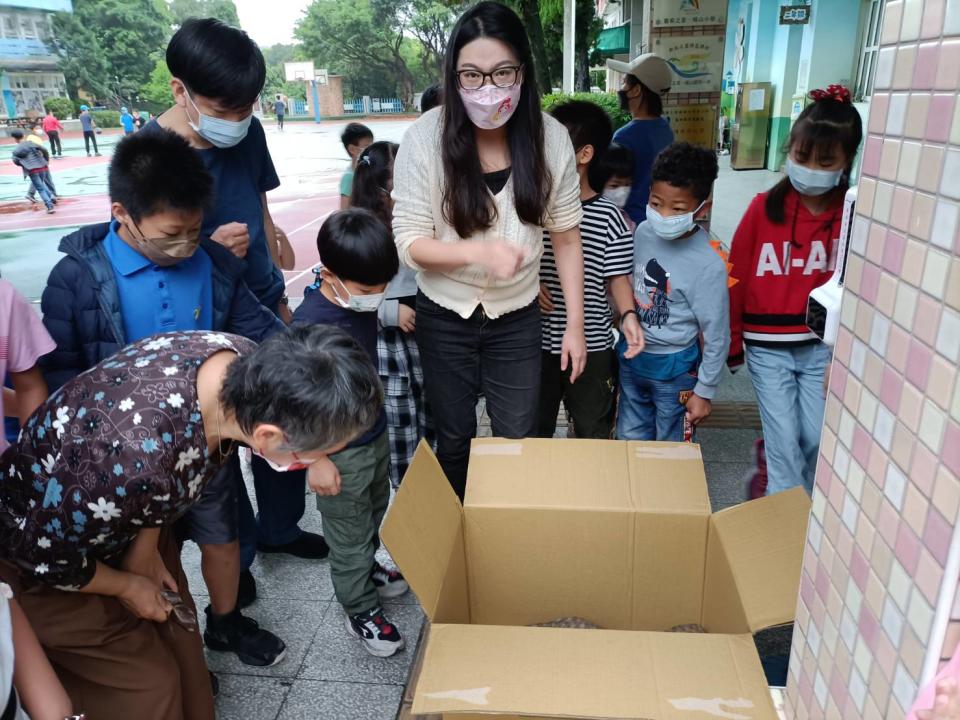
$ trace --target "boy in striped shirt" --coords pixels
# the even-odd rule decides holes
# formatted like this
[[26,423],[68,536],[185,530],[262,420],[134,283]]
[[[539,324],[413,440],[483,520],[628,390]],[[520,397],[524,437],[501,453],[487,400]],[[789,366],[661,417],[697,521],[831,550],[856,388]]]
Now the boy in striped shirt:
[[544,233],[544,251],[541,261],[541,286],[539,302],[543,314],[542,363],[538,429],[538,437],[553,437],[561,400],[572,419],[578,438],[610,439],[612,432],[616,365],[613,330],[608,291],[621,318],[621,330],[627,346],[627,357],[634,357],[643,350],[643,334],[636,314],[630,278],[633,256],[633,243],[631,233],[618,207],[601,194],[607,179],[599,171],[600,159],[611,144],[612,125],[605,111],[593,102],[571,101],[556,107],[551,114],[567,128],[574,146],[581,191],[583,218],[580,226],[584,260],[584,327],[588,352],[585,370],[575,383],[570,381],[570,369],[561,367],[561,343],[565,328],[565,306],[549,233]]

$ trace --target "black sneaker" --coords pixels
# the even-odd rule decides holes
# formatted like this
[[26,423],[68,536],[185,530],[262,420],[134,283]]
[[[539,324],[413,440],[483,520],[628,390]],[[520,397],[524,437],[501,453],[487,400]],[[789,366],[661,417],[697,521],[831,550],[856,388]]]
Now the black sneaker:
[[258,543],[257,550],[264,553],[282,553],[305,559],[326,559],[329,554],[329,547],[322,535],[304,531],[293,541],[283,545],[269,545]]
[[219,680],[216,675],[212,672],[208,671],[210,679],[212,693],[215,698],[219,695],[220,687]]
[[208,605],[205,610],[207,621],[204,637],[204,644],[211,650],[225,652],[234,652],[243,664],[261,667],[270,667],[280,662],[285,655],[286,647],[282,640],[268,631],[260,629],[257,621],[242,615],[238,608],[226,615],[216,616]]
[[390,657],[405,647],[405,643],[396,627],[384,616],[382,608],[378,607],[369,611],[346,617],[346,627],[349,633],[360,640],[362,645],[371,655],[383,658]]
[[254,603],[257,599],[257,587],[255,578],[249,570],[240,572],[237,602],[237,607],[242,610]]
[[379,563],[375,562],[371,575],[373,581],[381,598],[388,599],[398,597],[405,594],[409,591],[409,586],[400,572],[394,569],[387,569]]

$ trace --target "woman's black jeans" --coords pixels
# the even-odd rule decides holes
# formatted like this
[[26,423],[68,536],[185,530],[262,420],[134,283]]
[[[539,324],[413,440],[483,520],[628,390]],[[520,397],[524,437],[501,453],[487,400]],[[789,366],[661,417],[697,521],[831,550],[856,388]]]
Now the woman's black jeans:
[[536,303],[490,320],[479,306],[468,320],[434,302],[421,293],[417,295],[416,318],[416,334],[424,375],[425,390],[433,411],[437,435],[438,460],[459,498],[464,497],[471,439],[476,435],[477,425],[476,405],[481,394],[485,397],[493,434],[498,437],[522,438],[536,435],[541,367],[541,314]]

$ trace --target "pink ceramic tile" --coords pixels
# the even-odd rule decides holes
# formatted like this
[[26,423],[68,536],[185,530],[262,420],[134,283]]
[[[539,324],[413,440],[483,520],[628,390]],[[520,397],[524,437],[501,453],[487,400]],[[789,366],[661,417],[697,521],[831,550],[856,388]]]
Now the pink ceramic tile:
[[918,299],[916,312],[913,325],[913,331],[914,335],[929,346],[934,346],[939,328],[942,305],[931,297],[922,292]]
[[[896,56],[894,64],[894,69],[892,81],[892,87],[896,90],[904,90],[909,89],[912,85],[917,56],[917,46],[913,44],[907,45],[899,45],[896,50]],[[944,82],[949,82],[949,79],[945,79]]]
[[867,605],[863,604],[861,608],[860,616],[858,625],[860,632],[863,637],[865,642],[870,649],[874,650],[876,646],[876,639],[879,627],[879,622],[873,613]]
[[910,340],[909,335],[897,325],[893,325],[890,330],[886,355],[885,359],[890,365],[901,372],[905,372]]
[[839,398],[843,398],[847,382],[848,373],[842,364],[834,364],[830,374],[830,391]]
[[829,687],[831,696],[838,706],[843,706],[848,696],[848,692],[846,679],[842,676],[838,668],[835,665],[831,678]]
[[927,38],[936,37],[940,35],[943,29],[945,0],[926,0],[924,7],[920,34],[921,38]]
[[854,457],[861,467],[867,467],[869,460],[871,444],[871,438],[858,422],[854,430],[853,443],[852,451]]
[[937,61],[940,48],[939,42],[921,43],[917,53],[917,62],[914,70],[913,83],[913,89],[928,89],[932,88],[936,77]]
[[814,584],[807,573],[803,573],[802,575],[800,587],[800,596],[804,603],[809,606],[813,601],[813,596],[815,592]]
[[898,409],[903,380],[902,376],[889,366],[885,366],[883,372],[883,380],[881,386],[880,398],[884,405],[895,414]]
[[904,256],[906,245],[906,238],[901,234],[891,230],[887,233],[882,262],[885,269],[892,273],[897,274],[900,272]]
[[960,476],[960,427],[952,420],[947,422],[944,438],[943,447],[941,451],[941,458],[944,465],[956,476]]
[[925,598],[932,606],[936,606],[939,594],[940,585],[943,578],[944,572],[942,565],[936,562],[928,550],[922,549],[916,575],[914,579]]
[[870,104],[871,110],[868,127],[868,133],[884,133],[887,117],[887,110],[890,100],[890,93],[875,92],[871,98]]
[[921,390],[925,390],[932,360],[932,351],[922,343],[916,340],[911,340],[907,357],[906,374],[907,379]]
[[888,500],[884,499],[881,503],[880,511],[877,522],[877,528],[881,538],[887,545],[892,546],[896,543],[900,519],[896,509],[892,506]]
[[931,508],[928,515],[923,537],[923,544],[939,562],[945,567],[952,537],[952,526],[935,509]]
[[869,262],[865,262],[863,268],[859,293],[860,297],[864,299],[871,304],[875,303],[877,290],[879,285],[880,271],[877,266]]
[[930,497],[933,489],[938,461],[937,457],[922,444],[918,444],[915,450],[911,467],[910,478],[914,484],[925,496]]
[[869,569],[867,562],[860,550],[856,547],[852,550],[850,565],[850,573],[861,592],[865,590]]
[[[960,88],[960,40],[949,40],[943,42],[940,47],[939,57],[937,61],[937,69],[934,81],[934,89],[950,91]],[[909,52],[903,58],[903,64],[909,63]],[[901,58],[897,57],[898,63]]]
[[898,530],[896,543],[894,547],[894,551],[897,559],[907,572],[912,575],[915,571],[918,563],[920,550],[921,546],[918,538],[906,524],[902,524]]
[[804,706],[805,706],[809,709],[814,701],[814,693],[813,686],[806,672],[801,672],[799,684],[799,697]]
[[830,586],[830,576],[828,571],[822,564],[818,564],[817,572],[815,582],[815,586],[817,593],[823,602],[825,601],[828,595]]
[[[912,189],[904,187],[897,187],[894,192],[889,221],[892,226],[903,232],[908,232],[911,218],[911,211],[913,200],[913,193]],[[906,144],[907,145],[917,146],[914,142],[913,144]]]
[[933,96],[931,103],[926,131],[926,139],[936,142],[946,142],[950,133],[955,103],[955,95],[949,94],[938,94]]
[[861,165],[862,173],[874,177],[878,176],[880,165],[880,157],[882,149],[882,138],[875,135],[870,135],[867,140],[864,150],[863,159]]

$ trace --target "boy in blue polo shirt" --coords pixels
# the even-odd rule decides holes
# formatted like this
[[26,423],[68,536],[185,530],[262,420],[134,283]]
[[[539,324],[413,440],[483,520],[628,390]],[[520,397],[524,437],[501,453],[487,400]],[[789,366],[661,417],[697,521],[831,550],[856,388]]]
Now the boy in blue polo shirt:
[[[131,134],[116,146],[108,175],[113,222],[84,227],[64,238],[59,249],[67,255],[53,268],[42,296],[43,321],[58,347],[40,360],[51,391],[128,345],[145,337],[173,330],[227,331],[258,341],[283,328],[281,321],[260,305],[244,284],[240,263],[227,250],[201,235],[203,209],[211,200],[212,180],[202,161],[183,139],[172,132]],[[205,487],[198,501],[181,520],[180,531],[201,546],[203,572],[210,597],[205,641],[211,649],[235,652],[243,663],[267,667],[281,660],[286,649],[283,642],[240,613],[237,596],[240,564],[237,488],[231,473],[221,472]]]
[[[170,40],[165,55],[172,78],[174,105],[140,130],[141,134],[167,129],[183,137],[203,160],[213,178],[214,200],[203,216],[203,233],[243,260],[246,284],[265,307],[289,322],[284,280],[279,265],[277,236],[265,194],[280,185],[267,145],[263,127],[253,113],[253,105],[259,98],[265,82],[266,68],[262,53],[246,33],[213,18],[186,20]],[[298,525],[305,509],[305,477],[303,472],[278,473],[262,459],[254,456],[252,464],[259,514],[255,523],[238,463],[232,464],[240,490],[241,516],[241,604],[252,602],[257,594],[250,570],[256,551],[285,553],[308,559],[323,559],[329,551],[322,536],[301,530]]]

